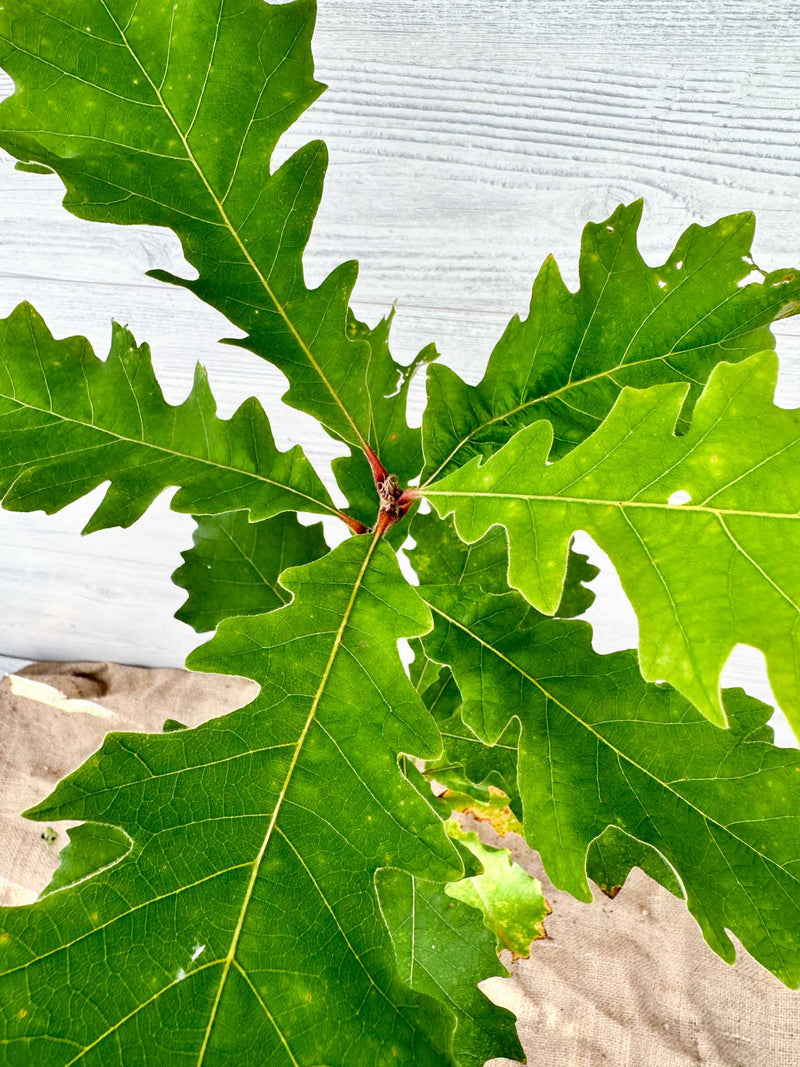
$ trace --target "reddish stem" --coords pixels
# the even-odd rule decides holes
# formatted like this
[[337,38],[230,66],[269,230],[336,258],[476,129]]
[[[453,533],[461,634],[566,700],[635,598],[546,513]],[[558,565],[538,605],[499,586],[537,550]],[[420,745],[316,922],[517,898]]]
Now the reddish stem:
[[352,532],[359,535],[369,532],[371,529],[358,520],[344,512],[339,512],[338,517],[350,528]]
[[365,447],[365,455],[370,465],[376,486],[385,480],[388,474],[387,470],[368,444]]

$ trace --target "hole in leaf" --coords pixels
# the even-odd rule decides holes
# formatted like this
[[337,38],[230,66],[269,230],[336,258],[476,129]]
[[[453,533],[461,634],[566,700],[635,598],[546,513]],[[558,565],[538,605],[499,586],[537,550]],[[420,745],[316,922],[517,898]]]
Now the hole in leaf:
[[761,283],[763,279],[763,274],[757,268],[753,267],[749,273],[738,282],[738,287],[743,288],[751,284],[757,283]]
[[596,594],[596,600],[580,618],[590,623],[592,627],[592,647],[596,653],[605,654],[638,646],[638,621],[632,606],[622,587],[617,572],[607,554],[583,531],[577,531],[572,546],[579,552],[588,556],[590,562],[599,568],[600,572],[588,585]]
[[678,490],[671,494],[668,500],[669,505],[677,506],[691,502],[691,494],[684,490]]

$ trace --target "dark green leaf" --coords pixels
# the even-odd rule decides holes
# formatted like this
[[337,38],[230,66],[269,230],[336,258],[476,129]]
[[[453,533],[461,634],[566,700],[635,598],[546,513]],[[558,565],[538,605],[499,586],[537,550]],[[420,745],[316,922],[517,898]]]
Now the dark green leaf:
[[174,583],[188,592],[188,599],[175,615],[199,632],[212,631],[224,618],[265,613],[287,602],[290,594],[280,585],[279,576],[286,568],[313,561],[328,552],[321,525],[303,526],[291,512],[258,522],[249,522],[247,512],[240,511],[221,515],[196,517],[197,528],[194,534],[194,548],[182,554],[185,562],[172,576]]
[[800,272],[776,270],[757,283],[739,285],[755,269],[750,254],[755,222],[751,213],[726,217],[709,227],[690,226],[663,265],[649,267],[636,247],[642,202],[618,207],[607,221],[586,225],[581,246],[579,291],[568,291],[551,256],[534,282],[528,319],[513,318],[494,350],[481,383],[471,388],[446,366],[431,367],[423,433],[428,482],[460,466],[473,457],[490,455],[519,429],[539,419],[549,419],[554,431],[553,453],[560,457],[593,432],[608,414],[623,386],[641,388],[675,381],[689,386],[682,414],[686,419],[712,369],[720,360],[735,361],[774,346],[769,323],[800,310]]
[[323,559],[284,574],[283,583],[295,596],[291,604],[270,614],[224,621],[212,641],[192,657],[195,668],[252,677],[262,685],[252,705],[193,729],[155,735],[110,734],[100,751],[28,814],[37,820],[78,819],[115,826],[133,840],[130,851],[110,868],[27,907],[5,910],[0,945],[1,1036],[17,1067],[185,1063],[378,1064],[449,1065],[454,1014],[440,1003],[408,989],[397,975],[394,950],[381,916],[373,882],[377,869],[388,866],[434,882],[457,880],[464,870],[435,811],[397,769],[398,752],[432,759],[439,753],[438,731],[404,674],[395,646],[399,638],[419,635],[431,624],[428,609],[402,578],[391,549],[373,540],[353,537]]
[[[315,15],[313,0],[271,5],[258,0],[186,0],[138,7],[129,0],[49,0],[45,7],[28,0],[8,0],[0,9],[0,64],[13,77],[18,91],[0,107],[0,145],[18,159],[51,167],[66,185],[65,207],[79,217],[99,222],[166,226],[174,230],[199,278],[189,281],[159,270],[151,274],[186,287],[216,308],[248,336],[240,343],[278,366],[291,382],[286,401],[318,418],[334,434],[359,448],[368,443],[380,454],[380,434],[404,425],[405,397],[384,398],[398,386],[399,370],[385,351],[347,333],[347,307],[358,269],[353,261],[338,267],[314,290],[304,284],[302,257],[321,194],[328,153],[321,141],[308,144],[271,173],[270,160],[279,138],[324,90],[315,79],[310,44]],[[418,471],[398,471],[405,479]]]
[[84,823],[68,830],[69,842],[60,852],[60,863],[49,884],[42,892],[41,897],[74,884],[115,864],[127,854],[133,843],[129,835],[119,828],[102,823]]
[[524,1055],[516,1034],[513,1014],[491,1003],[477,987],[477,982],[493,976],[504,976],[508,973],[499,961],[495,947],[497,939],[485,925],[481,911],[447,894],[464,885],[463,880],[445,887],[416,877],[404,871],[384,869],[378,872],[376,884],[382,911],[396,951],[400,977],[413,989],[445,1001],[457,1015],[455,1042],[457,1067],[481,1067],[489,1059],[500,1056],[522,1060]]
[[681,887],[672,870],[656,849],[637,839],[633,838],[616,826],[610,826],[590,846],[587,858],[587,871],[592,881],[608,896],[613,899],[624,885],[632,869],[638,867],[678,897],[684,896]]
[[247,400],[229,420],[218,419],[204,370],[198,364],[193,391],[178,407],[166,403],[153,373],[148,346],[137,346],[127,329],[114,325],[111,350],[106,362],[96,358],[85,338],[54,339],[41,318],[25,303],[0,322],[0,452],[5,457],[0,474],[0,495],[7,510],[56,512],[109,480],[110,485],[85,532],[135,523],[159,493],[169,487],[180,487],[170,505],[178,512],[213,513],[247,507],[255,520],[291,509],[338,515],[323,485],[298,445],[286,452],[277,451],[267,419],[256,399]]
[[[424,641],[428,656],[450,665],[464,700],[463,715],[467,724],[485,744],[495,744],[515,719],[520,725],[518,780],[527,841],[540,853],[553,883],[581,899],[591,899],[587,877],[587,849],[611,825],[657,850],[677,874],[685,890],[688,905],[713,949],[730,962],[735,956],[728,930],[764,965],[790,986],[800,985],[800,850],[800,754],[757,740],[772,710],[734,689],[725,694],[731,730],[718,730],[672,688],[643,683],[631,651],[602,657],[592,651],[588,624],[542,617],[516,594],[486,594],[474,587],[423,586],[419,589],[434,611],[435,629]],[[611,866],[613,881],[625,866],[617,856]],[[603,866],[598,859],[593,875],[603,879]]]

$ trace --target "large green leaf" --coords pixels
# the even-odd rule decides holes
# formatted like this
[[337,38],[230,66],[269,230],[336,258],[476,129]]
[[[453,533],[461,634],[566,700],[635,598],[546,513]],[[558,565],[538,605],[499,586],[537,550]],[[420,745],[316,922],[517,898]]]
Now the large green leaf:
[[[438,724],[443,744],[443,756],[426,764],[426,775],[448,788],[442,798],[452,810],[464,812],[489,823],[500,834],[522,831],[523,806],[518,786],[519,719],[513,717],[504,731],[490,746],[463,720],[461,695],[449,667],[443,667],[426,657],[421,638],[415,642],[417,656],[412,671],[417,688]],[[445,576],[453,586],[476,587],[481,592],[510,593],[506,580],[508,557],[505,537],[500,529],[493,528],[478,542],[468,546],[459,540],[449,521],[437,521],[431,516],[418,516],[413,527],[418,543],[409,556],[421,580],[423,597],[426,583],[436,585],[438,577]],[[677,895],[683,895],[671,869],[654,848],[627,835],[614,824],[591,843],[587,856],[587,874],[605,893],[613,897],[624,884],[632,868],[638,867]],[[566,618],[586,609],[591,592],[581,583],[594,577],[598,571],[582,556],[572,552],[559,614]],[[525,628],[530,606],[517,597],[518,625]],[[565,607],[579,610],[565,612]]]
[[310,43],[315,13],[313,0],[271,5],[259,0],[190,0],[142,5],[133,0],[9,0],[0,7],[0,65],[14,78],[18,91],[0,106],[0,145],[20,160],[43,164],[58,173],[67,188],[65,207],[82,218],[103,222],[163,225],[175,231],[198,278],[190,281],[156,270],[152,274],[186,287],[219,310],[248,336],[241,343],[281,368],[291,383],[285,399],[352,445],[386,447],[385,464],[394,470],[394,443],[377,439],[373,430],[396,423],[405,434],[404,396],[385,397],[399,384],[400,369],[383,348],[371,352],[368,341],[347,335],[347,305],[358,271],[354,261],[340,266],[316,289],[306,288],[301,260],[320,199],[327,152],[322,142],[307,144],[271,174],[269,162],[279,138],[325,88],[314,79]]
[[[539,852],[555,885],[589,901],[589,875],[610,891],[620,886],[633,862],[642,865],[663,882],[664,859],[680,879],[689,906],[710,945],[729,962],[735,957],[729,929],[758,960],[789,986],[800,986],[800,753],[770,745],[764,726],[772,710],[736,690],[725,692],[731,729],[722,731],[703,718],[675,689],[643,682],[632,651],[602,657],[591,650],[591,629],[586,623],[543,617],[516,593],[487,594],[475,586],[420,586],[421,593],[434,612],[435,628],[423,641],[430,658],[450,665],[462,695],[464,720],[482,742],[493,746],[515,720],[520,728],[518,776],[526,839]],[[649,867],[639,848],[628,856],[619,839],[605,837],[606,855],[595,856],[587,873],[587,850],[610,827],[653,848],[663,858],[656,870]]]
[[689,432],[677,438],[673,431],[687,391],[679,384],[623,392],[600,430],[561,461],[547,465],[553,430],[547,421],[524,428],[485,464],[476,459],[426,491],[439,513],[454,512],[459,534],[468,542],[480,538],[494,523],[506,526],[510,547],[509,581],[542,611],[555,612],[561,597],[569,543],[574,530],[586,530],[614,561],[640,622],[640,660],[645,679],[669,681],[713,721],[725,723],[718,677],[738,642],[763,650],[773,691],[800,734],[800,572],[795,563],[800,554],[800,412],[773,406],[778,359],[766,352],[737,365],[723,364],[715,369],[696,407]]
[[114,325],[111,350],[106,362],[96,358],[84,337],[54,340],[40,316],[25,303],[0,322],[0,452],[3,456],[0,484],[3,506],[12,510],[54,512],[110,481],[105,497],[86,527],[87,531],[133,524],[165,487],[180,487],[171,504],[176,511],[211,513],[246,507],[255,519],[290,510],[339,515],[323,485],[298,445],[283,453],[276,448],[265,413],[256,400],[247,400],[229,420],[218,419],[204,370],[198,365],[194,387],[182,405],[167,405],[155,378],[147,345],[137,346],[127,329]]
[[[422,692],[422,698],[436,719],[442,737],[443,753],[441,758],[426,765],[426,776],[447,787],[441,798],[451,811],[466,813],[479,820],[488,822],[498,834],[522,833],[523,806],[517,783],[519,723],[514,718],[494,744],[487,744],[464,722],[460,695],[450,669],[442,666],[439,679]],[[677,896],[683,895],[673,871],[654,848],[612,826],[591,843],[587,855],[586,867],[589,878],[607,895],[613,898],[624,885],[632,869],[638,867]],[[520,600],[520,621],[524,622],[528,607]]]
[[553,454],[560,457],[595,430],[609,412],[623,386],[643,387],[673,381],[689,386],[683,413],[687,417],[713,367],[721,360],[734,361],[774,346],[769,323],[800,310],[800,272],[781,270],[767,274],[757,284],[740,284],[755,269],[750,254],[755,222],[751,213],[729,216],[708,227],[693,225],[684,233],[664,264],[648,267],[636,247],[642,201],[618,208],[606,221],[585,226],[579,263],[580,287],[574,294],[566,288],[553,257],[547,258],[534,284],[527,320],[514,316],[493,352],[481,383],[472,388],[444,365],[431,367],[423,433],[428,481],[460,466],[476,455],[488,456],[522,427],[538,419],[549,419],[554,429]]
[[184,563],[172,576],[173,582],[188,592],[188,599],[175,615],[199,632],[211,631],[225,618],[265,613],[287,602],[290,595],[279,582],[279,576],[285,570],[319,558],[328,551],[321,525],[302,526],[293,513],[286,513],[257,522],[249,522],[247,512],[239,511],[221,515],[196,517],[197,527],[194,534],[194,547],[183,554]]
[[110,734],[100,751],[28,814],[37,820],[76,819],[107,824],[127,833],[131,849],[117,863],[30,906],[4,911],[0,955],[1,1038],[16,1067],[80,1064],[272,1063],[297,1065],[452,1064],[451,1039],[455,1020],[450,1010],[411,990],[398,977],[393,947],[378,906],[373,877],[383,866],[438,883],[460,878],[464,870],[435,810],[399,772],[397,753],[433,758],[439,747],[438,732],[403,672],[395,641],[422,633],[431,624],[428,609],[401,576],[392,550],[374,540],[353,537],[323,559],[283,575],[294,602],[270,614],[222,622],[215,638],[192,657],[195,668],[250,676],[261,684],[260,696],[248,707],[198,727],[159,735]]

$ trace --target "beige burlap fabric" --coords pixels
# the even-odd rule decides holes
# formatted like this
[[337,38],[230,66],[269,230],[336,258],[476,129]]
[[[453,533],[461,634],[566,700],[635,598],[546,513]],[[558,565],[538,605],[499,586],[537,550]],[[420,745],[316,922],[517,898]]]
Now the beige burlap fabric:
[[[516,1011],[529,1064],[554,1067],[800,1067],[800,994],[788,991],[742,952],[735,968],[729,967],[709,951],[684,904],[636,872],[614,902],[603,899],[586,906],[553,889],[543,876],[535,856],[516,838],[512,843],[517,859],[542,879],[554,911],[547,923],[549,939],[534,946],[531,959],[515,964],[513,978],[486,983],[493,998]],[[256,690],[252,682],[165,669],[145,669],[104,664],[36,664],[0,683],[0,904],[32,901],[49,879],[67,837],[61,824],[53,841],[41,825],[19,819],[18,812],[49,793],[54,783],[91,753],[110,729],[158,730],[168,716],[192,725],[245,703]]]

